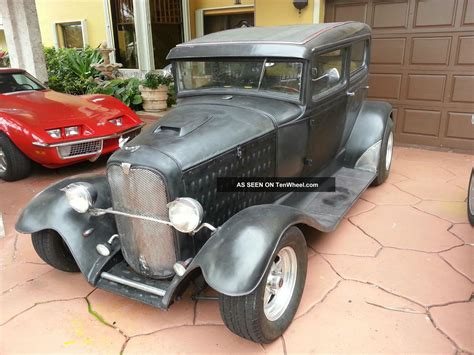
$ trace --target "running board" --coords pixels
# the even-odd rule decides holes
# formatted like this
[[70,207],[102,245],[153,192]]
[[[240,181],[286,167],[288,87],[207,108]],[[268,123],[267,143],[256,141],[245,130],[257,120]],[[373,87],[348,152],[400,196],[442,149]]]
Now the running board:
[[281,204],[300,209],[312,217],[323,227],[321,231],[328,232],[333,231],[338,225],[345,215],[376,177],[376,173],[361,170],[342,167],[331,176],[336,178],[336,192],[295,193]]
[[101,273],[100,278],[97,284],[97,287],[128,298],[159,308],[165,309],[169,308],[163,303],[163,298],[170,286],[171,282],[166,280],[157,280],[136,273],[123,261],[122,261],[112,267],[111,269]]

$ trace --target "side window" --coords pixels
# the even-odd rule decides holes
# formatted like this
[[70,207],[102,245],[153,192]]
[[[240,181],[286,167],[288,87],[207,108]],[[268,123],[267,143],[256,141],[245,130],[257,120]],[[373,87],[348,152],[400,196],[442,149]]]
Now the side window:
[[342,83],[344,74],[344,57],[346,49],[339,49],[334,51],[319,54],[314,57],[311,70],[312,90],[313,98],[318,95]]
[[351,55],[350,70],[351,74],[357,71],[366,65],[366,55],[367,41],[365,40],[353,44],[351,50]]

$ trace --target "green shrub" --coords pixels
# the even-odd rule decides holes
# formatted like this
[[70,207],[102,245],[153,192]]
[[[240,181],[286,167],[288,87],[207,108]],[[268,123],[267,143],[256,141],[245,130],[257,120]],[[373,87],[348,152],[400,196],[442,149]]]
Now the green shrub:
[[141,110],[143,101],[139,91],[140,80],[136,78],[118,78],[110,81],[106,81],[99,83],[96,87],[89,91],[91,93],[97,93],[109,95],[113,96],[121,101],[126,105],[135,110]]
[[68,66],[74,73],[76,75],[81,78],[89,78],[91,77],[96,78],[100,76],[100,72],[93,68],[91,65],[100,63],[104,62],[99,52],[89,47],[88,47],[83,50],[78,51],[76,50],[67,50],[66,53]]
[[45,48],[44,51],[48,75],[48,84],[51,89],[57,91],[77,95],[84,94],[92,90],[97,85],[93,78],[99,77],[100,73],[90,66],[93,64],[102,62],[101,55],[93,49],[88,47],[82,50],[77,50],[69,48]]
[[169,86],[169,85],[172,81],[172,77],[167,77],[157,73],[152,72],[148,72],[145,76],[145,78],[141,83],[144,87],[152,89],[156,89],[161,85],[165,85]]

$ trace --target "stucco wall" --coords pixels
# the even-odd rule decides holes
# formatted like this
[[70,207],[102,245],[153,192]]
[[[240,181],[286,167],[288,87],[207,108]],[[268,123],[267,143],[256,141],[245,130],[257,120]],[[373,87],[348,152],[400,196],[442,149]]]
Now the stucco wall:
[[[95,47],[106,39],[106,27],[103,0],[35,0],[37,9],[43,44],[46,46],[53,46],[54,42],[53,23],[65,21],[75,21],[86,19],[87,23],[87,29],[90,46]],[[323,22],[324,16],[324,4],[325,0],[308,0],[308,6],[299,13],[294,7],[292,0],[241,0],[242,5],[255,5],[255,24],[258,26],[266,26],[292,24],[303,24],[317,22]],[[189,4],[191,36],[195,38],[195,12],[197,9],[232,6],[236,4],[234,0],[189,0]],[[1,34],[0,37],[0,46],[2,42]]]
[[[293,0],[241,0],[242,5],[255,5],[255,26],[270,26],[294,24],[307,24],[324,22],[324,10],[325,0],[308,0],[308,5],[300,13],[293,5]],[[191,36],[194,38],[196,34],[195,13],[196,9],[232,6],[236,4],[234,0],[189,0]]]
[[36,0],[36,4],[42,39],[44,46],[54,46],[54,40],[53,23],[67,21],[76,21],[85,19],[87,22],[87,30],[90,47],[96,47],[106,39],[106,27],[103,0]]
[[255,0],[255,12],[256,16],[255,20],[257,26],[271,26],[297,24],[307,24],[323,22],[324,4],[324,0],[308,0],[308,4],[300,13],[293,5],[293,1],[289,0]]

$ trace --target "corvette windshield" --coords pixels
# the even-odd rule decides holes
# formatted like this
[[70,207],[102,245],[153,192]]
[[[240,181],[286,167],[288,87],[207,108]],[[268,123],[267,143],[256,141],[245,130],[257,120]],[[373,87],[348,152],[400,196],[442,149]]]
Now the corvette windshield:
[[286,96],[293,99],[300,99],[302,71],[303,66],[302,62],[293,62],[268,58],[259,60],[242,60],[238,61],[232,60],[188,61],[181,61],[177,62],[177,80],[179,90],[216,90],[235,89],[264,92]]
[[0,73],[0,94],[4,94],[8,93],[24,91],[31,90],[42,90],[46,88],[43,86],[31,76],[25,73]]

